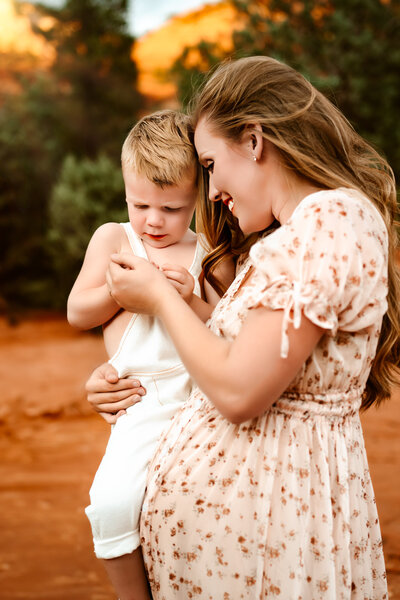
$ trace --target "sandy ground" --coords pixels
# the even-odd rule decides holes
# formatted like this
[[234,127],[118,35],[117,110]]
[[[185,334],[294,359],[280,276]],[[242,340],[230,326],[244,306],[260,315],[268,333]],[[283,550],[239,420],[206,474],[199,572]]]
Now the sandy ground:
[[[0,319],[0,378],[2,383],[0,404],[0,600],[113,600],[115,596],[99,563],[93,553],[89,525],[83,510],[88,501],[88,490],[109,435],[108,425],[92,413],[85,400],[83,384],[89,372],[105,358],[101,337],[74,332],[61,317],[48,315],[25,321],[12,328]],[[382,528],[391,600],[400,600],[400,392],[383,408],[366,413],[363,420],[366,443]]]

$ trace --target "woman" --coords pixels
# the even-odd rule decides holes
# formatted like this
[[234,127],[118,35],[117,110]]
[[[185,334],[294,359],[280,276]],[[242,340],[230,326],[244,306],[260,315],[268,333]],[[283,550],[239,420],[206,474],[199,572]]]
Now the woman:
[[[151,465],[142,520],[142,547],[154,598],[230,599],[276,597],[286,599],[388,598],[380,532],[358,414],[361,405],[366,407],[387,397],[399,364],[399,279],[394,265],[396,196],[394,181],[388,164],[354,132],[342,115],[298,73],[271,58],[253,57],[222,65],[203,86],[193,112],[194,140],[199,159],[209,175],[209,199],[232,213],[244,235],[261,232],[240,272],[216,308],[206,328],[153,266],[124,255],[115,256],[109,270],[110,292],[125,309],[156,315],[161,318],[186,366],[198,386],[163,437]],[[123,407],[125,402],[109,403],[133,392],[122,381],[114,385],[123,392],[110,395],[112,373],[102,366],[87,384],[91,401],[105,412]],[[203,222],[210,238],[215,233],[212,221]],[[277,220],[281,226],[268,235],[262,234]]]

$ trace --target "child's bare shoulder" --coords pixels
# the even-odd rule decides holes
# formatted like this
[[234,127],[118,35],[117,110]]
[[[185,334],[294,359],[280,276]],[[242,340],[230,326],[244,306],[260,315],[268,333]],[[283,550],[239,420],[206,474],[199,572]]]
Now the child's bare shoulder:
[[124,233],[123,229],[120,224],[112,222],[107,223],[103,224],[95,230],[91,239],[90,244],[92,246],[107,248],[111,252],[119,251],[124,238]]
[[103,224],[96,229],[93,235],[97,237],[107,239],[112,238],[117,239],[121,239],[123,235],[123,229],[119,223],[112,222],[108,222]]

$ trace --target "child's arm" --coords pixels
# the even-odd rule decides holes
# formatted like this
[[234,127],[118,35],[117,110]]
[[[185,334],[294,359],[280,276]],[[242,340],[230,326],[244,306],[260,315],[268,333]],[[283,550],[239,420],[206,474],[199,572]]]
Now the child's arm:
[[70,324],[79,329],[89,329],[104,324],[120,310],[120,306],[111,298],[106,282],[106,273],[110,260],[111,254],[121,249],[121,226],[115,223],[108,223],[103,225],[96,230],[89,243],[81,270],[69,295],[67,307],[67,317]]
[[[206,300],[204,300],[193,293],[194,287],[194,279],[188,270],[179,265],[164,264],[161,268],[169,281],[178,291],[192,309],[199,317],[203,322],[207,321],[220,298],[218,294],[207,280],[204,280],[204,289]],[[218,266],[215,272],[217,278],[228,287],[234,278],[235,272],[235,267],[232,259],[227,259]]]

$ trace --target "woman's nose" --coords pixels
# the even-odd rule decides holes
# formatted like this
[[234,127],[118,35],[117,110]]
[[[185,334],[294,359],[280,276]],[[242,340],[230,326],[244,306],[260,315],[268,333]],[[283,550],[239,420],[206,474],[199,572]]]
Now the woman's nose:
[[212,178],[210,178],[209,183],[209,200],[214,202],[222,200],[221,199],[221,195],[220,191],[216,188],[212,181]]

